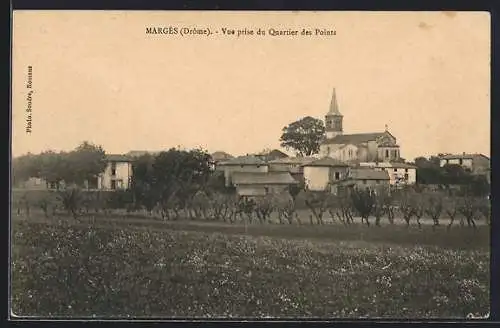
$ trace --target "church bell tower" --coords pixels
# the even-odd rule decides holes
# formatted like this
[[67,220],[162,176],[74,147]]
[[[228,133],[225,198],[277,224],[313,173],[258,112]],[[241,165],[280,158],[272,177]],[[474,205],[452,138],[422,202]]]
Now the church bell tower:
[[343,121],[343,116],[340,112],[338,108],[338,104],[337,102],[335,89],[334,87],[331,101],[329,110],[325,117],[325,124],[326,138],[331,139],[343,133],[343,129],[342,125]]

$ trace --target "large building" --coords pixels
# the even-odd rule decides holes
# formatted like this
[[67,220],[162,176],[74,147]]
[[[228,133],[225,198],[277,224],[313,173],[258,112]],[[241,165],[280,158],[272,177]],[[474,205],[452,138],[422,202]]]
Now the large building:
[[400,160],[400,147],[397,143],[396,139],[388,130],[386,125],[385,131],[381,132],[350,134],[344,134],[343,127],[343,116],[339,109],[335,90],[334,88],[329,110],[325,117],[325,126],[326,132],[325,137],[320,147],[320,155],[330,157],[345,162],[369,162],[382,161],[387,162]]

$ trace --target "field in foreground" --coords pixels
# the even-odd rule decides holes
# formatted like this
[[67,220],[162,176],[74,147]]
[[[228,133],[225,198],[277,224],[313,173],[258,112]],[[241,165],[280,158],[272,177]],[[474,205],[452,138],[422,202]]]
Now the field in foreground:
[[100,224],[96,225],[15,220],[13,224],[12,279],[12,305],[14,313],[21,316],[142,317],[158,316],[165,317],[328,317],[349,318],[372,317],[423,318],[433,317],[462,318],[469,313],[489,313],[489,250],[483,247],[453,249],[433,246],[419,246],[352,240],[327,240],[304,238],[284,238],[250,235],[149,227],[145,225]]

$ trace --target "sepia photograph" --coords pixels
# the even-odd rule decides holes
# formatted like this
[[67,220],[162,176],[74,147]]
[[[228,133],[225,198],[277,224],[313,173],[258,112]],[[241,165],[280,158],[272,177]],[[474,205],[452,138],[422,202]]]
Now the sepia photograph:
[[490,238],[491,216],[490,113],[490,16],[489,12],[279,11],[122,11],[14,10],[12,15],[10,229],[10,319],[132,320],[137,319],[194,320],[416,319],[484,319],[490,316]]

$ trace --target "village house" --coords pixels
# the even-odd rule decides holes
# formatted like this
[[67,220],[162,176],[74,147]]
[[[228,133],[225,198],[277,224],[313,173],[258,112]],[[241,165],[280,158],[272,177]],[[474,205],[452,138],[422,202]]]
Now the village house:
[[490,159],[486,156],[482,154],[468,154],[465,153],[461,154],[452,154],[444,155],[440,156],[440,167],[451,164],[461,165],[465,170],[474,174],[483,175],[489,175],[490,163]]
[[277,194],[289,191],[289,186],[299,184],[288,172],[232,172],[232,183],[236,188],[237,194],[240,196],[254,197],[255,196],[264,196],[268,194]]
[[311,157],[287,157],[273,160],[268,162],[269,172],[289,172],[292,176],[294,178],[300,183],[304,183],[303,165],[313,162],[318,159]]
[[131,188],[132,172],[132,159],[130,156],[115,154],[110,154],[106,156],[107,165],[103,173],[100,174],[97,180],[97,188],[103,190],[122,190]]
[[390,185],[395,186],[411,185],[416,184],[417,169],[416,166],[405,163],[391,162],[363,162],[358,164],[360,168],[370,168],[381,171],[386,171],[389,175],[390,180],[389,181]]
[[320,155],[334,158],[343,162],[353,163],[360,162],[385,161],[394,161],[400,159],[400,147],[397,143],[396,139],[388,130],[387,125],[384,132],[349,134],[343,134],[343,116],[340,112],[336,97],[335,88],[333,92],[329,110],[325,117],[325,136],[320,146]]
[[379,187],[390,187],[390,177],[387,171],[371,168],[354,168],[349,171],[347,179],[343,184],[343,186],[350,187],[354,187],[360,189],[367,189],[372,190]]
[[231,155],[230,154],[223,151],[217,151],[211,154],[210,154],[212,161],[211,166],[212,170],[217,170],[218,164],[221,162],[227,161],[232,159],[235,157]]
[[305,184],[305,189],[313,191],[327,191],[336,192],[336,186],[347,177],[349,170],[349,165],[335,159],[328,157],[322,158],[303,165],[303,172]]
[[259,173],[268,173],[268,165],[265,161],[255,156],[246,155],[248,156],[240,156],[226,161],[220,162],[216,164],[216,170],[224,172],[225,184],[226,188],[232,185],[232,176],[234,172]]

